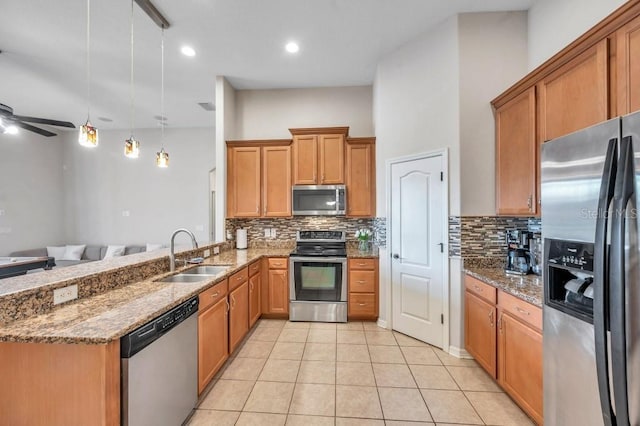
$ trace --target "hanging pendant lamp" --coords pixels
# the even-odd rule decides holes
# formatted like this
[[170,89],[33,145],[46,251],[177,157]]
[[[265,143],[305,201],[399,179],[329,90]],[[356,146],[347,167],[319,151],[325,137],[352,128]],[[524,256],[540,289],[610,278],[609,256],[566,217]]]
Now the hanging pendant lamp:
[[87,120],[85,124],[80,127],[78,141],[80,145],[87,147],[97,147],[99,142],[98,129],[93,126],[90,121],[90,78],[91,74],[90,59],[90,10],[91,0],[87,0],[87,29],[86,40],[87,84]]
[[140,143],[133,137],[134,119],[134,41],[134,0],[132,0],[131,3],[130,30],[130,138],[125,140],[124,151],[124,155],[129,158],[138,158],[140,153]]
[[165,117],[164,112],[164,27],[162,27],[161,32],[161,112],[160,116],[163,118],[160,120],[161,132],[161,150],[156,155],[156,165],[161,168],[167,168],[169,165],[169,154],[164,149],[164,128],[165,124],[164,117]]

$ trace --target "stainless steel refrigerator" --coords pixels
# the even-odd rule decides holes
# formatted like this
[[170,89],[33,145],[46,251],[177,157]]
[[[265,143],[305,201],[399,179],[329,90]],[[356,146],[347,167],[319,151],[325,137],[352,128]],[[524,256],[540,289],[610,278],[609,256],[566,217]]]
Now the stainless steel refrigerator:
[[544,280],[543,332],[544,346],[544,420],[546,426],[640,425],[640,307],[639,250],[637,202],[640,185],[640,113],[611,120],[589,128],[545,143],[542,148],[541,173],[542,232],[544,248],[543,276]]

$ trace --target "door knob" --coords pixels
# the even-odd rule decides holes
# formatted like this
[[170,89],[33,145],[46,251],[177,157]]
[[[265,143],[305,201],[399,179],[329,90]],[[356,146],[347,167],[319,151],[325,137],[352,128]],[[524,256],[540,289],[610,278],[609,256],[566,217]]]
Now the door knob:
[[395,253],[392,257],[395,259],[399,259],[400,258],[399,254]]

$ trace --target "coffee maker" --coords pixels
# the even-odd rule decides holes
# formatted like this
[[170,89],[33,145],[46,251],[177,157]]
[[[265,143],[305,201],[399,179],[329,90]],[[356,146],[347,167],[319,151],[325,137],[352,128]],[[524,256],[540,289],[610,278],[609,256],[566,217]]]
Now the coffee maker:
[[506,230],[507,254],[507,259],[505,271],[510,274],[525,275],[531,271],[531,256],[529,248],[530,240],[534,237],[532,232],[517,230]]

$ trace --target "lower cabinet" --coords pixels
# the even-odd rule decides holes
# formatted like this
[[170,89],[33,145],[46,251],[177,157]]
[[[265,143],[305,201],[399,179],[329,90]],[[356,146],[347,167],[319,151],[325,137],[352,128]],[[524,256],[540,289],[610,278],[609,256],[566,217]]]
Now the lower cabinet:
[[375,321],[378,317],[378,281],[377,258],[352,258],[348,260],[347,284],[348,286],[348,319],[353,320],[370,320]]
[[248,282],[245,282],[229,293],[229,303],[230,307],[229,316],[229,350],[231,354],[234,351],[247,333],[249,328],[249,292],[248,290],[249,286]]
[[289,310],[289,283],[288,258],[268,258],[266,261],[266,278],[263,284],[262,302],[263,314],[273,317],[287,317]]
[[261,285],[260,262],[258,261],[249,266],[249,328],[251,328],[260,317],[262,313],[261,298]]
[[227,279],[206,290],[199,295],[198,330],[198,393],[200,394],[227,359],[229,355],[228,340],[228,324]]
[[465,279],[465,348],[476,360],[518,404],[527,414],[539,424],[543,423],[543,389],[542,378],[543,374],[542,319],[541,309],[467,275]]

